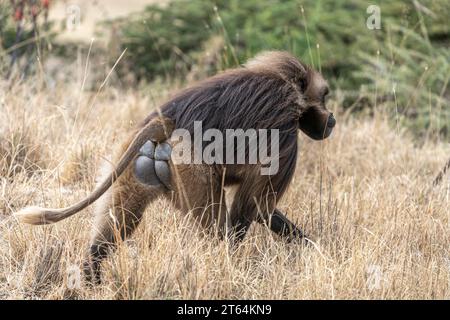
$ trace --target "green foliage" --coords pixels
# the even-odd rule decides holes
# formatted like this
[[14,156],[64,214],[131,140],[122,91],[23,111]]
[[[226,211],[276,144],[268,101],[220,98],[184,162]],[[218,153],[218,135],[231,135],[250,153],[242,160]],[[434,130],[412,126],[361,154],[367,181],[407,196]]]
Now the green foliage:
[[121,25],[121,43],[131,57],[133,62],[132,69],[137,76],[152,78],[158,75],[163,75],[168,77],[175,76],[181,71],[186,72],[192,63],[192,53],[199,49],[200,45],[210,37],[212,33],[208,30],[213,13],[213,5],[208,1],[198,0],[194,1],[171,1],[166,7],[150,6],[142,13],[118,21]]
[[[42,60],[44,51],[49,43],[50,39],[54,37],[54,32],[49,32],[51,25],[47,20],[48,7],[43,7],[43,2],[25,1],[16,1],[13,6],[10,1],[2,1],[0,4],[0,75],[9,75],[15,65],[24,76],[34,67],[34,62],[39,50],[41,55],[40,59]],[[19,63],[20,58],[24,58],[25,62]],[[20,17],[18,17],[18,11],[20,11]]]
[[450,108],[449,104],[450,94],[449,88],[450,72],[450,52],[447,47],[434,45],[423,36],[411,30],[393,25],[392,30],[399,38],[395,44],[386,39],[385,47],[390,49],[374,56],[364,53],[360,53],[363,63],[360,71],[355,71],[353,75],[369,81],[368,88],[370,92],[378,92],[378,97],[372,96],[372,103],[376,103],[375,99],[381,101],[391,101],[389,105],[394,118],[398,117],[401,122],[409,126],[416,132],[431,134],[436,133],[446,135],[450,134]]
[[[225,43],[217,69],[233,66],[243,62],[249,57],[260,51],[273,49],[288,50],[323,72],[331,84],[347,92],[345,105],[353,104],[363,93],[362,87],[371,92],[367,96],[365,107],[377,105],[372,93],[375,87],[379,92],[380,100],[391,100],[397,104],[396,110],[414,127],[433,128],[440,132],[448,132],[448,91],[450,27],[449,23],[450,5],[449,0],[419,0],[394,2],[355,0],[270,0],[266,1],[252,0],[188,0],[171,0],[167,6],[149,6],[143,12],[119,21],[122,32],[120,39],[122,49],[126,47],[133,63],[132,70],[138,77],[150,79],[159,76],[174,78],[187,73],[194,64],[202,63],[197,57],[211,37],[220,35]],[[374,4],[381,8],[381,30],[370,30],[366,25],[367,7]],[[429,112],[430,107],[442,110],[438,118],[440,125],[434,124]],[[396,86],[396,96],[391,95],[394,82]],[[425,64],[430,69],[423,75]]]
[[15,31],[13,23],[11,18],[12,16],[12,9],[8,3],[2,2],[0,5],[0,74],[6,70],[2,70],[7,66],[4,62],[4,57],[3,53],[4,49],[10,47],[14,42],[15,35]]
[[[326,73],[338,79],[344,78],[343,82],[350,80],[348,76],[356,67],[358,61],[349,57],[361,50],[374,55],[386,35],[386,27],[393,19],[401,26],[417,25],[419,21],[412,2],[381,4],[382,30],[369,30],[366,26],[366,9],[369,3],[362,0],[339,1],[327,0],[307,0],[303,1],[285,0],[256,1],[222,0],[213,1],[203,0],[174,0],[164,7],[154,5],[147,7],[143,12],[121,20],[122,37],[121,41],[136,62],[135,69],[141,76],[151,77],[170,74],[174,71],[188,70],[193,62],[193,54],[201,49],[201,45],[214,34],[220,34],[225,37],[233,57],[225,56],[230,65],[243,62],[250,56],[264,49],[274,49],[289,50],[311,64],[322,67]],[[449,36],[449,27],[442,13],[439,19],[429,19],[425,15],[423,23],[434,22],[432,35]],[[430,1],[438,13],[443,12],[446,0]]]

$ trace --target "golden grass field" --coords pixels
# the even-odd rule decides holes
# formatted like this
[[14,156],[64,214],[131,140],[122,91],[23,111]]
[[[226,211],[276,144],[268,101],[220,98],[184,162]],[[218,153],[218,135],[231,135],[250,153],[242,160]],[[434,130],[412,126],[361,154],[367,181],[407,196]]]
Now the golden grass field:
[[335,92],[329,106],[337,116],[338,125],[330,138],[322,142],[314,142],[299,133],[301,148],[294,180],[279,206],[290,218],[301,226],[313,241],[314,245],[286,244],[264,227],[254,225],[241,246],[232,250],[228,243],[202,234],[193,228],[191,221],[172,208],[168,202],[159,200],[147,208],[143,222],[131,239],[121,244],[116,252],[104,264],[103,283],[96,288],[77,283],[77,269],[81,264],[87,248],[92,220],[92,207],[58,224],[39,227],[18,224],[12,214],[27,205],[58,207],[69,205],[86,195],[92,190],[100,163],[105,160],[133,125],[168,97],[172,90],[160,85],[144,90],[121,90],[107,84],[99,94],[83,91],[80,83],[58,85],[51,89],[42,88],[36,79],[9,87],[4,81],[0,86],[0,297],[6,299],[215,299],[450,299],[450,189],[448,175],[438,188],[430,189],[431,181],[450,155],[450,144],[436,140],[418,141],[411,134],[391,123],[380,105],[374,115],[355,116],[341,111],[342,94]]

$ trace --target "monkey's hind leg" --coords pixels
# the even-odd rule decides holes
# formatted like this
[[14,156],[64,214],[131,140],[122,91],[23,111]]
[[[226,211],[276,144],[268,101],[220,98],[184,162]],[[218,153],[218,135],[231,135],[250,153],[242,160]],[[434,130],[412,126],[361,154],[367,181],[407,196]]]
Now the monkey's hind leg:
[[96,209],[96,216],[93,228],[88,259],[84,265],[85,274],[88,281],[98,283],[100,279],[100,268],[102,260],[106,258],[109,252],[114,249],[118,240],[123,240],[130,236],[141,221],[142,214],[148,203],[167,191],[169,176],[167,161],[170,157],[170,146],[164,143],[156,144],[149,139],[141,148],[133,164],[128,167],[104,197]]
[[149,190],[149,188],[138,182],[133,173],[134,166],[129,166],[104,197],[96,208],[95,219],[92,231],[89,253],[84,265],[84,270],[87,282],[100,283],[100,271],[101,263],[116,246],[117,240],[123,240],[130,236],[141,221],[143,212],[148,203],[157,197],[159,193],[156,191]]
[[[110,250],[115,248],[118,240],[123,239],[131,235],[140,222],[144,210],[148,203],[167,191],[170,175],[167,162],[170,157],[171,147],[164,142],[172,132],[167,132],[173,125],[170,120],[157,118],[149,121],[153,122],[153,126],[147,125],[148,130],[138,137],[143,143],[132,165],[128,165],[122,175],[118,178],[109,191],[105,193],[102,200],[97,208],[95,222],[93,228],[88,257],[84,264],[85,275],[88,281],[100,282],[100,268],[102,260],[106,258]],[[136,132],[123,144],[115,158],[120,159],[135,138]]]

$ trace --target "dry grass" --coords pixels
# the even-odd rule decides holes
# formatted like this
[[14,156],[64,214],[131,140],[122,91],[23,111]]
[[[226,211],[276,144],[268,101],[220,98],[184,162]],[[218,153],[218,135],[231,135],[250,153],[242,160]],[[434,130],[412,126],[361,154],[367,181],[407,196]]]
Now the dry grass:
[[[121,244],[117,252],[105,263],[103,285],[93,288],[83,285],[72,289],[73,269],[79,266],[84,256],[92,220],[92,208],[54,226],[32,227],[18,224],[10,214],[26,205],[34,204],[55,207],[69,205],[92,190],[98,164],[137,119],[146,114],[168,95],[164,90],[155,89],[145,92],[122,92],[108,87],[94,101],[93,94],[81,93],[78,85],[44,89],[28,82],[9,89],[0,83],[0,298],[21,298],[58,299],[70,298],[123,299],[185,298],[202,299],[218,298],[317,299],[393,298],[408,299],[450,298],[450,189],[448,179],[439,187],[426,194],[426,189],[450,152],[449,144],[428,142],[417,145],[409,135],[391,128],[381,112],[374,117],[354,118],[340,114],[336,131],[328,141],[314,143],[300,134],[301,152],[294,180],[280,207],[292,219],[302,226],[316,244],[308,247],[297,244],[285,244],[264,227],[254,226],[242,245],[232,252],[227,244],[194,231],[191,223],[162,200],[153,204],[146,210],[145,219],[132,239]],[[336,101],[331,107],[339,112]]]

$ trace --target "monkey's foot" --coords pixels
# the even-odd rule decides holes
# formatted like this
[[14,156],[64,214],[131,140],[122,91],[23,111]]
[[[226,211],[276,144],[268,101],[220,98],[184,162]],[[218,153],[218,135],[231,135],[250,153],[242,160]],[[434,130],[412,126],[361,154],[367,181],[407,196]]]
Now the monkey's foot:
[[172,148],[171,145],[165,142],[161,143],[156,143],[152,141],[148,140],[141,148],[135,162],[135,169],[134,171],[137,178],[143,184],[151,186],[163,186],[170,190],[172,189],[170,183],[170,168],[168,162],[170,160]]

